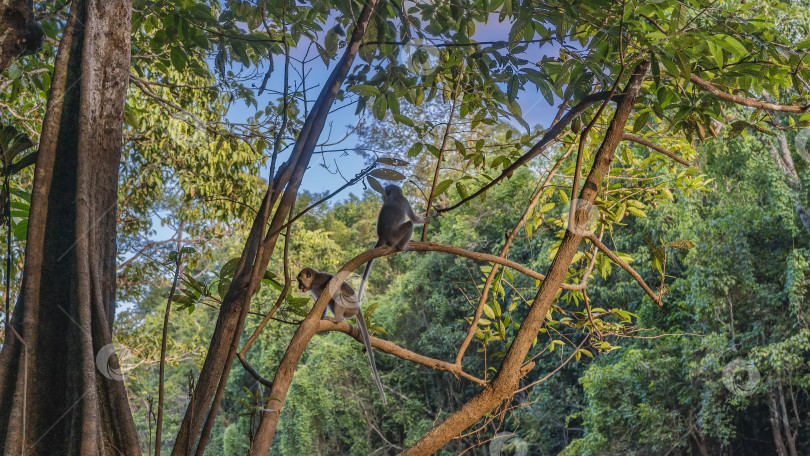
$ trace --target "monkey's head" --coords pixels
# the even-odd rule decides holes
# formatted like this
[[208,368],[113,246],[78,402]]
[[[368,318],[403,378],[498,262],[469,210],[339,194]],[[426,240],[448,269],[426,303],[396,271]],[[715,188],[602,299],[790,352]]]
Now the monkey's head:
[[398,185],[390,184],[384,187],[385,195],[385,199],[388,200],[391,198],[403,197],[402,189]]
[[315,276],[316,271],[312,268],[307,267],[301,270],[297,276],[298,287],[301,292],[305,292],[309,291],[312,287],[312,283]]

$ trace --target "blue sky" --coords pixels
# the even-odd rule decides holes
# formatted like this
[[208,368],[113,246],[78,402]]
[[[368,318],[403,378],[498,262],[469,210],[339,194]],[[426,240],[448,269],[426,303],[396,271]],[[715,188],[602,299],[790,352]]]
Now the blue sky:
[[[364,159],[353,152],[348,152],[346,157],[338,154],[315,155],[302,183],[302,189],[314,192],[333,191],[345,183],[344,178],[350,179],[363,168]],[[530,125],[548,126],[556,113],[556,108],[550,106],[533,85],[528,85],[518,95],[518,102],[522,109],[524,120]],[[321,142],[326,141],[331,123],[332,140],[343,136],[361,121],[360,116],[355,116],[355,107],[351,106],[332,113],[329,117]],[[494,18],[485,24],[479,24],[473,37],[476,41],[492,41],[506,39],[512,24],[498,22]],[[320,86],[326,80],[334,62],[327,69],[315,52],[310,52],[310,57],[316,57],[309,65],[310,70],[307,80],[307,87]],[[255,108],[246,106],[241,102],[231,107],[227,119],[234,122],[242,122],[256,113]],[[284,63],[283,56],[276,56],[274,70],[267,84],[268,88],[279,90],[283,87],[283,73]],[[541,48],[539,44],[532,44],[523,58],[532,61],[539,61],[545,54],[557,55],[558,49],[547,44]],[[354,148],[358,140],[357,134],[351,133],[337,148]],[[338,159],[342,176],[331,173],[320,165],[325,160],[334,169],[333,160]],[[362,193],[362,184],[358,183],[342,192],[336,199],[343,199],[351,193]],[[258,98],[260,108],[278,96],[265,94]],[[306,46],[300,46],[290,54],[300,59],[304,57]],[[314,99],[317,95],[317,89],[309,92],[308,99]],[[290,77],[291,85],[298,76],[292,71]],[[332,108],[340,106],[339,101]],[[266,68],[259,73],[263,74]]]

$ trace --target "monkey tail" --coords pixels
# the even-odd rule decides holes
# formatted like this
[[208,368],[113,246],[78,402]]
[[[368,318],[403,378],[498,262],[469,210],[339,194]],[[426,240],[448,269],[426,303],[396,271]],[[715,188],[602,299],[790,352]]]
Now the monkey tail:
[[359,328],[366,350],[372,375],[381,394],[383,405],[387,405],[387,401],[379,375],[376,366],[369,335],[362,312],[358,312],[356,316]]
[[362,301],[363,294],[368,277],[369,277],[372,266],[374,260],[372,258],[366,265],[361,280],[358,290],[357,294],[359,302],[363,302]]

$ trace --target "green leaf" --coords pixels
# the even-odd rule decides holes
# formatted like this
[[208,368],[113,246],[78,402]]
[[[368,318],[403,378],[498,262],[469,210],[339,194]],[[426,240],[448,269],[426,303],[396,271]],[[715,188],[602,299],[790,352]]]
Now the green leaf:
[[236,257],[229,260],[221,267],[218,277],[221,279],[227,278],[232,279],[238,265],[240,258]]
[[410,157],[414,157],[418,155],[422,152],[423,147],[423,143],[419,142],[416,142],[411,146],[407,152],[407,156]]
[[179,46],[173,46],[170,51],[170,59],[173,65],[177,71],[182,72],[185,70],[187,62],[187,55]]
[[726,44],[725,48],[731,52],[739,57],[748,56],[749,52],[743,44],[738,41],[735,37],[728,35],[722,35],[722,42]]
[[407,161],[392,157],[379,157],[376,161],[382,164],[390,166],[405,166],[409,164]]
[[372,111],[374,116],[377,120],[381,120],[385,117],[388,107],[387,97],[381,95],[376,98],[372,106]]
[[379,95],[380,91],[375,86],[364,84],[359,84],[361,85],[356,85],[348,88],[348,91],[355,93],[361,96],[368,97]]
[[538,209],[538,212],[543,213],[547,212],[552,209],[556,206],[556,203],[552,202],[550,202],[545,204]]
[[484,312],[486,315],[490,320],[494,320],[496,317],[494,310],[487,304],[484,304],[483,308]]
[[718,68],[722,68],[724,63],[724,58],[722,49],[716,44],[712,40],[707,40],[707,44],[709,51],[718,67]]
[[398,113],[394,113],[393,116],[394,120],[399,123],[406,125],[410,127],[414,127],[414,125],[413,120],[408,117],[405,116]]
[[642,130],[646,126],[650,119],[651,115],[649,111],[644,111],[639,114],[636,119],[633,125],[633,132],[636,133]]
[[452,185],[453,181],[452,179],[448,179],[441,182],[437,185],[435,190],[434,197],[437,197],[441,195]]
[[22,241],[26,241],[27,235],[28,219],[24,219],[19,222],[15,224],[13,224],[12,231],[13,234],[16,239]]
[[366,178],[373,189],[382,195],[386,195],[383,187],[378,180],[371,176],[367,176]]
[[220,299],[224,299],[227,292],[231,284],[231,280],[227,279],[223,279],[218,282],[218,284],[217,291],[220,298]]
[[696,247],[695,243],[689,240],[679,240],[671,242],[666,247],[670,247],[688,251]]
[[370,176],[376,177],[380,179],[398,181],[404,180],[406,177],[402,174],[397,171],[391,169],[383,168],[379,168],[381,169],[376,169],[370,172]]

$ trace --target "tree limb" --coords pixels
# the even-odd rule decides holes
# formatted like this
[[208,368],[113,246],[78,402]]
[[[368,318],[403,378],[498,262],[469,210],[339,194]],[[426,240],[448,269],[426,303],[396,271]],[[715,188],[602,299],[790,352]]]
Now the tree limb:
[[722,91],[708,81],[701,78],[695,74],[691,74],[690,78],[691,82],[710,93],[719,99],[740,105],[772,111],[798,113],[802,113],[810,111],[810,104],[802,106],[784,105],[767,102],[752,98],[742,97]]
[[620,258],[599,240],[592,232],[585,236],[591,242],[602,252],[631,275],[635,279],[648,295],[659,307],[663,307],[661,300],[662,297],[654,292],[652,290],[645,282],[641,276],[627,263]]
[[[433,369],[447,371],[458,377],[462,377],[480,385],[486,385],[486,381],[473,376],[463,371],[460,366],[447,362],[424,356],[401,347],[392,342],[374,337],[370,337],[371,345],[376,348],[399,358],[429,367]],[[342,332],[349,335],[362,343],[362,339],[358,329],[347,322],[336,323],[326,320],[320,320],[317,330],[317,332],[334,331]],[[356,318],[363,318],[359,314]]]
[[623,94],[616,94],[611,97],[611,91],[602,91],[586,96],[580,103],[573,107],[558,122],[553,125],[533,147],[509,166],[497,177],[472,194],[452,206],[445,208],[437,209],[438,214],[452,210],[477,197],[527,163],[538,155],[544,150],[562,133],[569,123],[582,114],[594,103],[603,101],[609,98],[617,103],[623,98]]
[[656,151],[670,158],[687,167],[691,167],[690,163],[681,157],[674,153],[644,138],[639,137],[631,134],[625,133],[622,140],[626,140],[638,143]]

